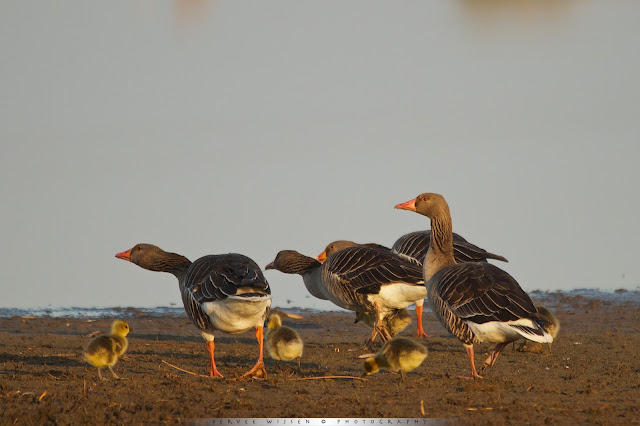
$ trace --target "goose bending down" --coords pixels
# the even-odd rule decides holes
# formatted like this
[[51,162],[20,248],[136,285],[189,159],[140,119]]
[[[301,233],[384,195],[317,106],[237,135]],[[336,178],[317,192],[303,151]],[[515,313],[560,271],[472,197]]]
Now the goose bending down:
[[272,296],[269,285],[258,265],[252,260],[244,255],[232,253],[219,255],[208,255],[191,262],[185,257],[178,254],[166,252],[155,245],[147,244],[138,244],[131,249],[117,254],[117,258],[126,260],[148,270],[172,273],[178,280],[182,299],[186,313],[196,326],[205,340],[210,360],[210,377],[223,377],[216,367],[214,359],[214,331],[218,330],[228,334],[239,334],[255,327],[255,335],[259,345],[259,357],[253,368],[242,376],[266,375],[263,359],[264,322],[270,308]]
[[382,321],[394,310],[404,308],[427,296],[423,281],[421,268],[384,250],[367,247],[356,246],[340,251],[323,263],[292,250],[279,251],[274,261],[267,265],[265,269],[275,269],[284,273],[301,275],[308,291],[315,297],[330,301],[343,309],[366,312],[375,312],[374,328],[368,345],[372,343],[378,333],[388,340],[391,336]]
[[405,373],[410,371],[420,366],[428,354],[427,348],[411,339],[402,337],[397,337],[385,343],[380,351],[373,357],[367,358],[364,362],[364,376],[378,372],[380,368],[386,368],[392,371],[401,373],[401,380],[405,381]]
[[[347,240],[340,240],[330,243],[321,254],[316,257],[318,261],[323,262],[330,256],[339,251],[351,246],[362,246],[378,248],[388,251],[410,261],[422,266],[426,254],[429,246],[431,230],[413,232],[402,236],[396,241],[391,249],[385,247],[375,243],[360,244]],[[504,261],[508,261],[503,256],[496,255],[470,243],[460,235],[453,233],[454,251],[454,257],[457,263],[474,261],[477,262],[486,262],[488,258]],[[416,338],[431,337],[424,331],[422,318],[424,299],[415,300],[415,307],[417,322]]]
[[527,293],[523,291],[515,279],[506,272],[492,264],[475,262],[463,263],[456,263],[453,253],[452,224],[449,206],[442,195],[431,193],[423,193],[416,198],[397,205],[396,208],[417,212],[430,218],[432,234],[428,251],[424,263],[424,277],[428,290],[428,300],[434,312],[446,329],[460,339],[463,343],[470,361],[473,378],[482,379],[475,369],[473,343],[486,342],[497,344],[484,363],[484,368],[494,364],[501,350],[509,343],[523,337],[536,342],[552,342],[552,337],[542,326],[541,318]]
[[118,375],[114,372],[112,367],[115,365],[118,359],[126,350],[128,346],[128,341],[126,337],[129,332],[129,326],[125,321],[119,320],[115,320],[112,324],[111,329],[111,333],[100,335],[91,340],[83,352],[83,356],[84,360],[93,366],[98,368],[98,375],[100,380],[104,380],[101,374],[101,369],[106,366],[110,371],[115,379],[119,379]]
[[[394,310],[383,320],[383,324],[392,337],[393,337],[406,328],[411,322],[411,318],[407,308]],[[374,327],[375,317],[375,313],[360,311],[356,313],[356,323],[361,322],[372,328]]]
[[297,359],[298,372],[300,372],[300,363],[303,352],[303,342],[298,333],[294,330],[288,327],[282,325],[282,320],[278,314],[271,314],[267,321],[267,328],[266,343],[267,349],[272,358],[276,360],[275,367],[277,370],[280,360],[287,361]]
[[[542,322],[542,326],[546,329],[555,341],[558,333],[560,329],[560,322],[553,313],[543,306],[537,306],[538,313],[540,316]],[[519,349],[519,351],[524,352],[535,352],[540,353],[545,352],[541,343],[537,343],[534,345],[527,345],[527,340],[525,340],[523,345]],[[551,341],[548,345],[549,351],[548,355],[551,355]]]

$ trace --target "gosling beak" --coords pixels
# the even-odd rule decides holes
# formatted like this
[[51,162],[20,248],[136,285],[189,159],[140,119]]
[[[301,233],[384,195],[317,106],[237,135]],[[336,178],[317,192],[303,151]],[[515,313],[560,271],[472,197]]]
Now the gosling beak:
[[415,204],[416,200],[415,198],[413,199],[403,203],[398,204],[394,207],[397,209],[402,209],[416,212],[416,209]]
[[276,261],[273,261],[271,262],[265,266],[265,270],[275,269],[275,267],[274,262]]

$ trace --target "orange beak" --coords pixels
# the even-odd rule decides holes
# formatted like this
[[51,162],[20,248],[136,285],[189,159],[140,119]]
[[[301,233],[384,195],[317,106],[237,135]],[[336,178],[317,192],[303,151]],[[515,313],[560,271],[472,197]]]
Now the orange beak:
[[131,249],[120,253],[118,253],[114,257],[128,261],[131,261],[130,257],[131,255]]
[[316,259],[321,263],[322,263],[327,259],[326,250],[316,257]]
[[416,212],[416,209],[415,204],[416,200],[415,198],[413,199],[408,201],[404,203],[398,204],[394,207],[397,209],[402,209]]

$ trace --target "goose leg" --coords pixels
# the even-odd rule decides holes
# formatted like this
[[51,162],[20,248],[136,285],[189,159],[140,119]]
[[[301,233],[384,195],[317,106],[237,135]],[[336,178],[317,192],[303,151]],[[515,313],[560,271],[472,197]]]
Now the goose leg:
[[259,345],[259,356],[257,361],[253,368],[243,375],[242,377],[251,377],[255,375],[262,378],[266,377],[267,374],[263,360],[263,345],[264,337],[263,326],[261,325],[256,328],[255,335]]
[[206,342],[206,345],[210,360],[210,377],[223,377],[223,375],[217,370],[216,365],[214,359],[214,351],[215,345],[213,340]]
[[102,367],[98,368],[98,375],[100,380],[102,381],[104,380],[101,374],[101,368]]
[[422,317],[423,309],[423,305],[422,303],[418,304],[418,302],[415,307],[415,309],[417,320],[417,328],[416,337],[419,338],[427,338],[432,337],[432,336],[426,333],[423,328]]
[[501,350],[507,345],[512,342],[504,342],[496,345],[496,346],[485,361],[484,362],[483,371],[486,367],[490,366],[494,365]]
[[472,377],[460,376],[460,378],[473,380],[474,379],[482,379],[483,377],[477,373],[475,366],[474,357],[474,352],[473,345],[465,345],[466,352],[468,357],[470,361],[472,373]]
[[[391,338],[390,334],[384,325],[382,325],[380,303],[375,301],[374,305],[376,316],[374,324],[374,333],[379,332],[383,341],[389,340]],[[375,334],[372,334],[372,338],[375,337]],[[373,338],[372,341],[373,344]]]

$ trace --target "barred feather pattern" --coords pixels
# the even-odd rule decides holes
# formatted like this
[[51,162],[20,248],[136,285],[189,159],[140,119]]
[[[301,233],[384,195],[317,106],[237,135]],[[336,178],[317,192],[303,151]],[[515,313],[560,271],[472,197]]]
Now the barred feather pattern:
[[255,290],[241,295],[264,295],[265,297],[271,293],[269,285],[258,265],[251,259],[241,254],[231,253],[230,254],[205,256],[195,261],[188,270],[185,276],[181,290],[183,303],[187,313],[199,329],[205,330],[211,327],[208,315],[201,308],[203,303],[219,300],[238,295],[238,289]]
[[[453,334],[466,344],[477,343],[477,339],[464,322],[471,322],[481,324],[492,321],[506,322],[511,321],[516,321],[523,318],[530,318],[536,323],[540,323],[540,318],[534,305],[527,293],[522,290],[517,281],[506,272],[495,266],[487,263],[463,263],[449,266],[442,269],[433,276],[428,285],[429,299],[435,312],[444,326]],[[544,332],[541,327],[533,329],[528,327],[514,326],[526,332],[542,336]]]
[[324,264],[322,271],[322,278],[326,285],[329,292],[333,294],[347,305],[351,307],[368,306],[367,294],[378,294],[382,286],[395,283],[402,283],[419,286],[424,286],[421,268],[417,265],[393,254],[387,249],[381,249],[368,247],[357,246],[344,249],[330,256]]
[[[391,251],[417,264],[422,265],[429,247],[431,236],[431,230],[413,232],[402,236],[393,245]],[[486,262],[488,258],[507,262],[506,258],[487,251],[469,242],[459,234],[453,233],[453,243],[454,257],[457,263],[468,262]]]

